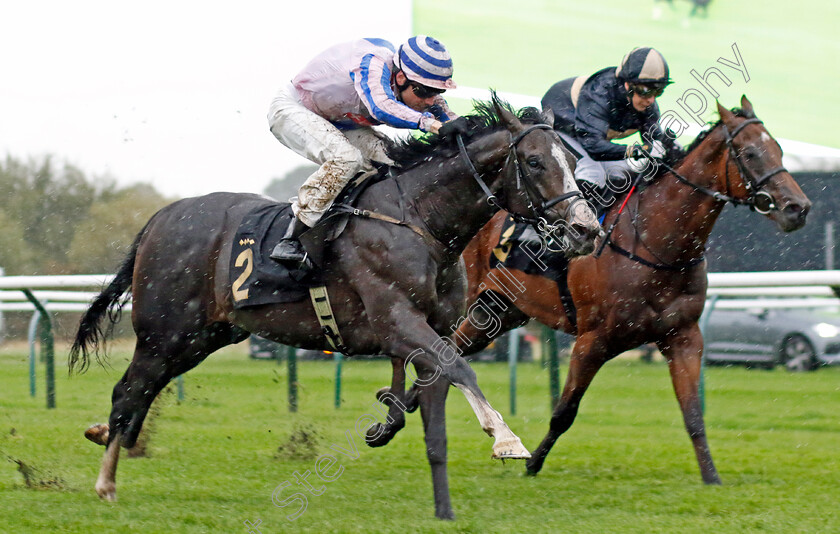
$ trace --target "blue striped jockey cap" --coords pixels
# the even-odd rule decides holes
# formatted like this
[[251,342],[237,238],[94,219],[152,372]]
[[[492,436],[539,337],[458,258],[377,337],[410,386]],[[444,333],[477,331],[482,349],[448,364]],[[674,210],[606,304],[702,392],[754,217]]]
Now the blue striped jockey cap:
[[418,35],[410,38],[406,43],[400,45],[394,58],[396,66],[403,71],[408,79],[426,86],[444,90],[457,88],[457,86],[452,78],[453,70],[453,64],[449,53],[441,42],[431,37]]

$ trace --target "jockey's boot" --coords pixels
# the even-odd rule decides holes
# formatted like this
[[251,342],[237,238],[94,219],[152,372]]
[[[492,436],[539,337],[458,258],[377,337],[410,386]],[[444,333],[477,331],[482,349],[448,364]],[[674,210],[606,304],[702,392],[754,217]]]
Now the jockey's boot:
[[309,227],[295,216],[293,223],[290,223],[285,234],[274,248],[269,257],[281,263],[306,265],[307,261],[307,254],[299,240],[299,238]]

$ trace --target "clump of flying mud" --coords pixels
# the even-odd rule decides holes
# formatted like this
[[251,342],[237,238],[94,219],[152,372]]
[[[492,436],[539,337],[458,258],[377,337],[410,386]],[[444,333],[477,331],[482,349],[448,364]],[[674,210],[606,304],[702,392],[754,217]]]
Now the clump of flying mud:
[[286,460],[308,460],[316,458],[318,454],[321,438],[318,432],[312,425],[306,424],[296,424],[287,441],[279,446],[275,455],[275,458]]
[[9,460],[18,465],[18,470],[24,478],[24,482],[27,488],[42,490],[67,490],[65,481],[60,477],[52,473],[46,472],[20,459],[9,457]]
[[160,415],[163,408],[168,405],[174,393],[173,385],[169,384],[160,392],[150,407],[137,440],[134,446],[126,451],[129,458],[146,457],[150,457],[149,443],[156,430],[156,419]]

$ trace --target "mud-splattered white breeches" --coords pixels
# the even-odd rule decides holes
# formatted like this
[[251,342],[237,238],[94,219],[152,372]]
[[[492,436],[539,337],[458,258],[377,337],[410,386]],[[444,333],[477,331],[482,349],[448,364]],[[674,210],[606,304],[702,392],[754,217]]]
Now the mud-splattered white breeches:
[[370,127],[362,127],[352,130],[341,131],[328,121],[305,107],[301,104],[294,86],[288,84],[277,93],[269,109],[268,119],[271,131],[280,142],[295,152],[320,166],[301,186],[297,196],[292,203],[293,212],[308,226],[314,226],[343,188],[359,171],[371,169],[370,161],[392,163],[385,153],[383,135]]

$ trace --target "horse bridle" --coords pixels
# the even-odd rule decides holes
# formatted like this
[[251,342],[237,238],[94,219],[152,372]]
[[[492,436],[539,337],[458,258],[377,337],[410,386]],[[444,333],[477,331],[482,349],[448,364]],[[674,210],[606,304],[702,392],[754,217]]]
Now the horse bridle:
[[[751,197],[745,199],[738,198],[695,184],[680,174],[665,162],[659,162],[679,180],[697,191],[724,202],[729,202],[735,205],[746,205],[761,214],[766,214],[777,208],[773,196],[760,188],[773,176],[782,172],[788,172],[786,168],[781,166],[769,170],[760,176],[756,178],[754,173],[746,166],[739,156],[733,142],[736,136],[747,126],[751,124],[764,124],[759,118],[750,118],[745,120],[734,129],[731,134],[725,124],[721,123],[725,140],[729,153],[730,159],[734,159],[739,172],[744,180],[745,186]],[[616,245],[607,239],[606,243],[616,252],[632,260],[654,269],[680,271],[690,269],[705,261],[705,256],[701,256],[680,264],[670,264],[660,261],[656,263],[648,261]],[[726,183],[727,193],[730,189],[729,182],[729,162],[727,159],[726,170]],[[757,198],[767,198],[767,208],[758,207]],[[656,255],[641,241],[643,246],[658,259]],[[640,236],[634,222],[633,226],[637,236]]]
[[571,198],[578,197],[583,200],[582,193],[578,191],[567,192],[547,201],[543,200],[530,175],[524,172],[516,151],[518,144],[530,133],[536,130],[554,130],[551,126],[544,124],[537,124],[528,127],[519,133],[515,137],[511,136],[511,140],[508,147],[509,153],[505,165],[513,159],[517,182],[517,190],[524,190],[528,200],[528,207],[535,217],[529,217],[513,212],[499,203],[497,196],[492,193],[473,165],[467,152],[461,134],[456,136],[459,151],[476,181],[486,195],[488,204],[499,210],[507,212],[515,221],[532,225],[543,235],[550,236],[562,226],[562,222],[555,224],[549,223],[545,215],[546,211],[560,202]]
[[[738,198],[695,184],[680,174],[670,166],[662,162],[664,166],[682,182],[692,187],[696,190],[719,200],[737,205],[746,205],[764,216],[777,208],[774,198],[768,192],[761,190],[765,183],[773,176],[782,172],[788,172],[784,166],[779,166],[769,170],[760,176],[756,177],[752,170],[747,167],[738,154],[733,142],[739,133],[747,126],[751,124],[764,124],[759,118],[748,118],[741,123],[730,133],[726,125],[721,123],[723,134],[729,153],[730,159],[734,160],[749,195],[747,199]],[[725,178],[727,193],[730,189],[729,170],[729,162],[727,161]],[[759,199],[766,199],[766,207],[760,206]]]

